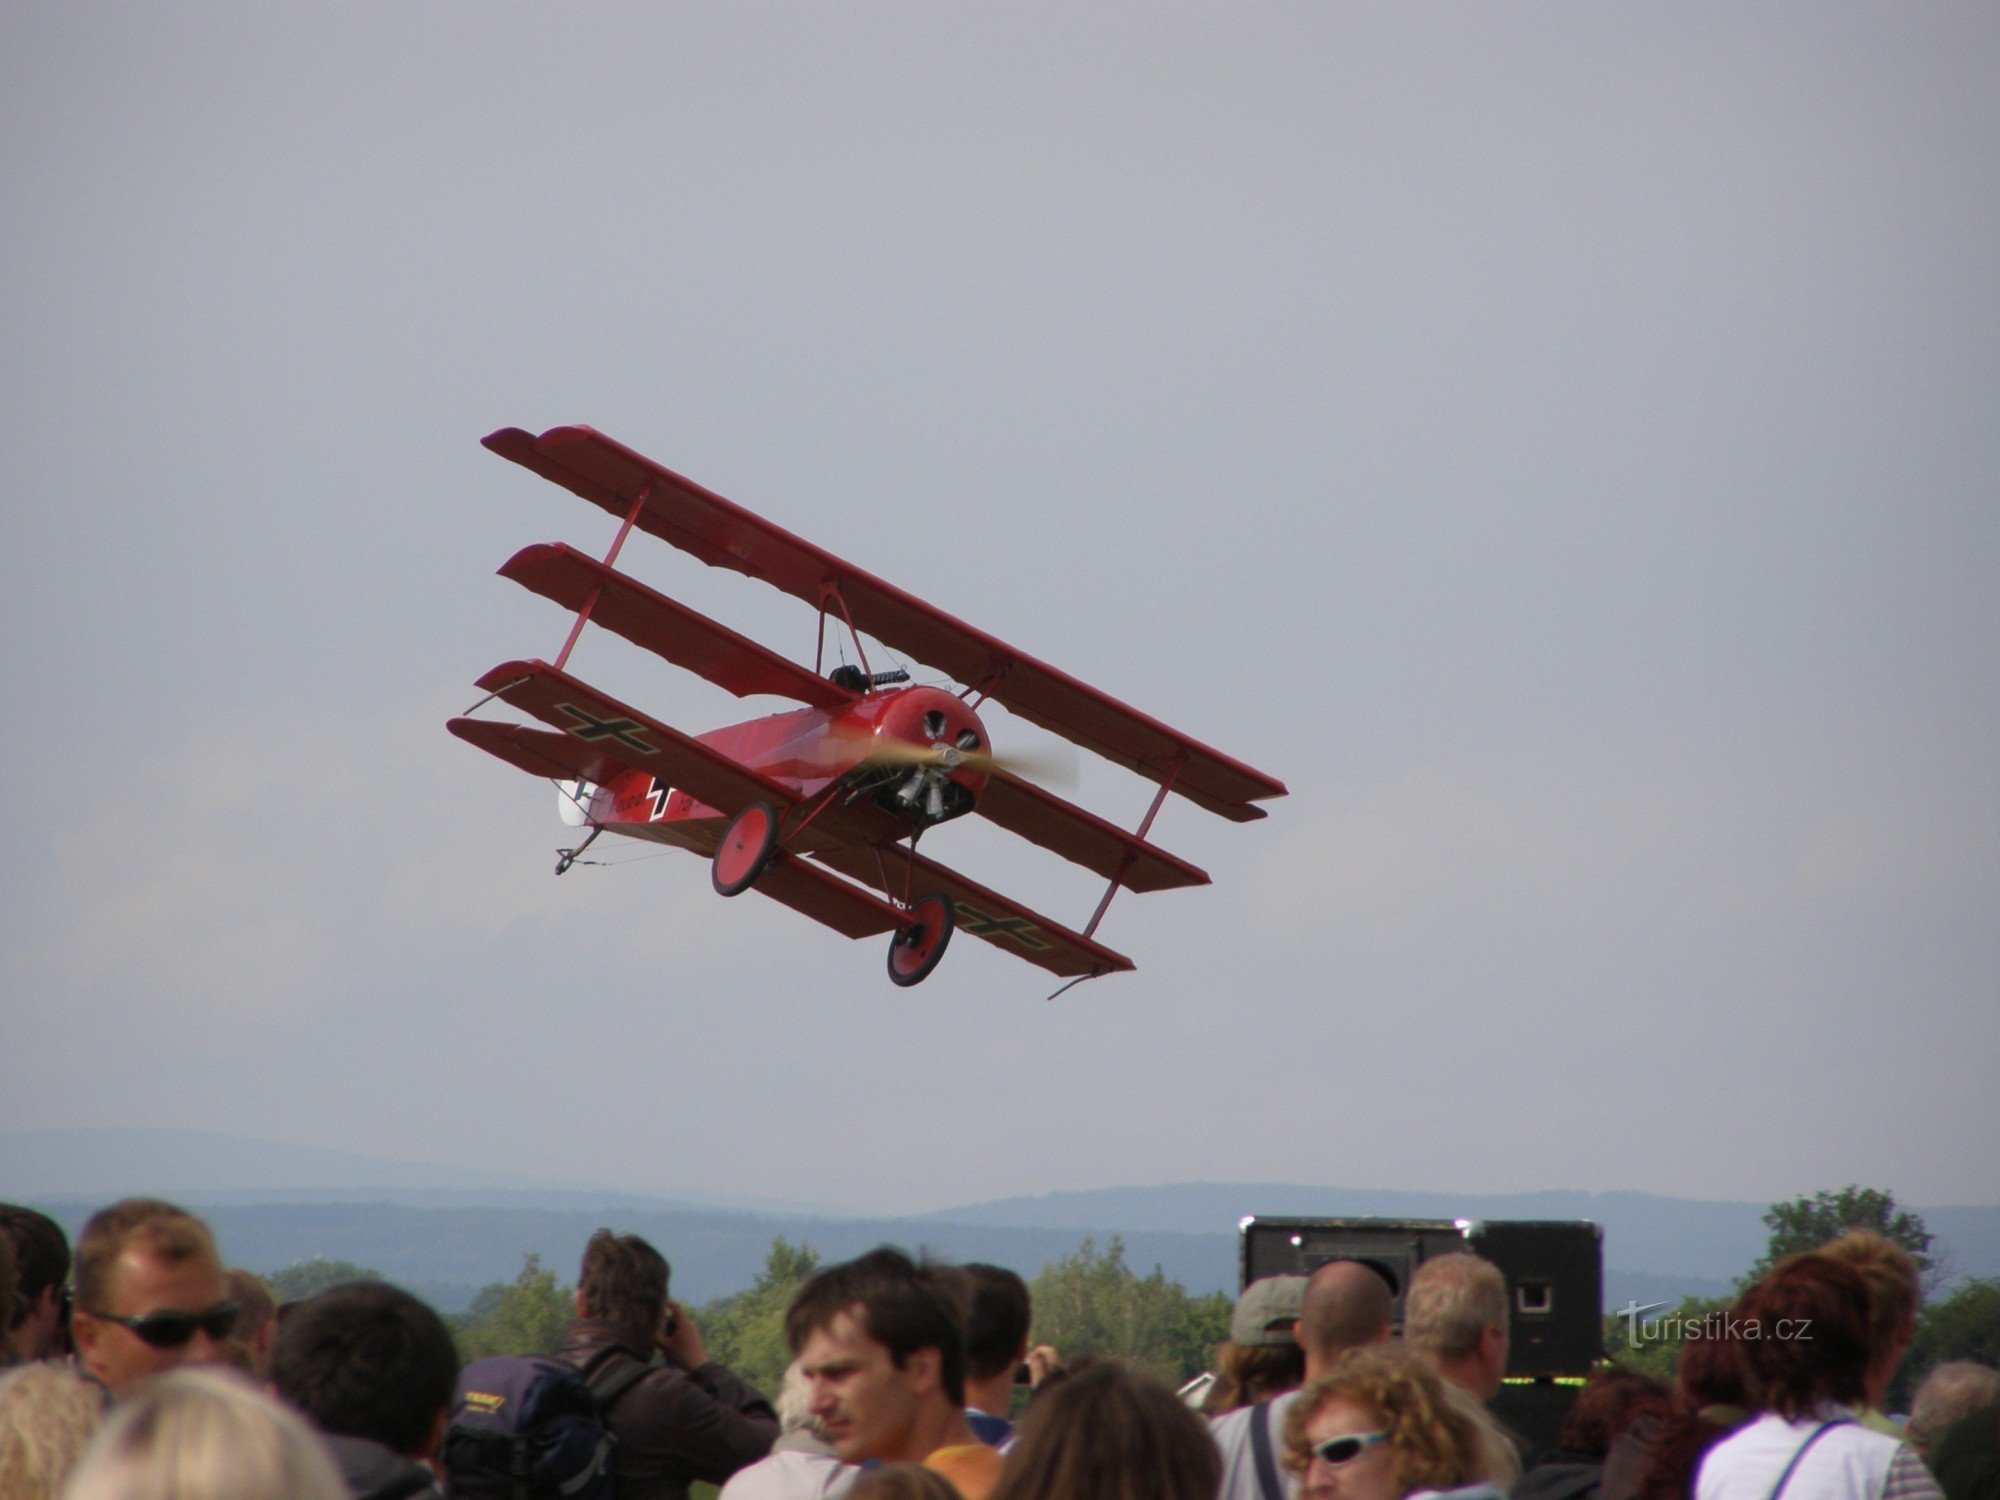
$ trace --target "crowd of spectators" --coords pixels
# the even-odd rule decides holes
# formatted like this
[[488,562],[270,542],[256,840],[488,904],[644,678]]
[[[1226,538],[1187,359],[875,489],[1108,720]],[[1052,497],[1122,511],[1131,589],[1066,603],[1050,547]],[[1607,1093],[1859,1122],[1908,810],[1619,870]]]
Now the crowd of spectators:
[[420,1299],[380,1281],[342,1285],[279,1307],[257,1276],[226,1266],[203,1220],[158,1199],[126,1199],[93,1215],[71,1248],[57,1224],[33,1210],[0,1204],[0,1500],[471,1500],[488,1493],[544,1500],[543,1431],[523,1412],[498,1477],[473,1469],[474,1423],[505,1406],[512,1363],[572,1390],[589,1460],[563,1487],[564,1500],[686,1500],[704,1482],[732,1500],[2000,1500],[2000,1372],[1961,1360],[1932,1371],[1902,1421],[1882,1409],[1914,1330],[1920,1283],[1908,1254],[1865,1230],[1779,1262],[1686,1342],[1671,1385],[1607,1363],[1583,1382],[1551,1451],[1534,1452],[1492,1412],[1510,1362],[1508,1289],[1497,1267],[1469,1253],[1434,1256],[1398,1289],[1376,1265],[1342,1259],[1245,1288],[1210,1380],[1179,1393],[1135,1367],[1031,1346],[1030,1289],[1005,1268],[920,1262],[888,1246],[817,1272],[793,1296],[783,1328],[793,1358],[775,1402],[711,1358],[693,1315],[670,1297],[668,1261],[641,1237],[601,1229],[585,1246],[560,1360],[485,1361],[463,1370],[446,1323]]

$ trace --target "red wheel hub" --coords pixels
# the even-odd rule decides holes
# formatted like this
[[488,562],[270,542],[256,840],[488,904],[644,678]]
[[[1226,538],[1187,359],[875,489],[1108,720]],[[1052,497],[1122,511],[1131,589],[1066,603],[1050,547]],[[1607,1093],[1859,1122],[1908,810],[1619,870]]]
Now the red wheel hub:
[[765,869],[775,851],[778,826],[777,812],[768,803],[756,802],[742,809],[725,830],[713,859],[712,881],[718,893],[731,897],[749,887]]

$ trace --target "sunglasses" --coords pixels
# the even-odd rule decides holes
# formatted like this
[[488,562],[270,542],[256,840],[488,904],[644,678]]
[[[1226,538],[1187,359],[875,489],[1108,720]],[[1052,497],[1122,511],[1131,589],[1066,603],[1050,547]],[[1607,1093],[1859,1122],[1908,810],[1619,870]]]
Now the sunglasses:
[[1330,1438],[1310,1446],[1309,1453],[1330,1465],[1339,1466],[1351,1461],[1367,1448],[1388,1440],[1390,1434],[1381,1431]]
[[160,1349],[180,1348],[190,1342],[198,1331],[215,1340],[226,1338],[235,1326],[239,1307],[234,1301],[224,1301],[200,1312],[162,1311],[136,1317],[83,1309],[89,1316],[126,1327],[147,1344]]

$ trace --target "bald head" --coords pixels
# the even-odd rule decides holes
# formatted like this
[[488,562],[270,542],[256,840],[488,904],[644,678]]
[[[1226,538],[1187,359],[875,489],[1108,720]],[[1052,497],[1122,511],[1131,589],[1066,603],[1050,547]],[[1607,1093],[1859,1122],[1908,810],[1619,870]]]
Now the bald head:
[[1295,1337],[1307,1356],[1309,1378],[1332,1364],[1343,1352],[1385,1339],[1390,1331],[1393,1297],[1385,1278],[1365,1264],[1348,1259],[1321,1264],[1308,1279]]

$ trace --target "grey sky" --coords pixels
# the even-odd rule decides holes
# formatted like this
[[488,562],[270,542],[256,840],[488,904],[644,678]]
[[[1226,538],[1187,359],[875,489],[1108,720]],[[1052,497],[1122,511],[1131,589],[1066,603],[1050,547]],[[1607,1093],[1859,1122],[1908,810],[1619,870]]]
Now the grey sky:
[[[1989,4],[1634,6],[12,5],[0,20],[0,440],[5,440],[0,835],[0,1126],[194,1126],[418,1158],[892,1210],[1111,1182],[1257,1178],[1490,1192],[1557,1186],[1767,1198],[1860,1180],[1922,1204],[2000,1199],[2000,754],[2000,11]],[[554,795],[443,733],[487,666],[558,647],[564,618],[491,571],[528,541],[608,542],[605,516],[477,447],[491,428],[587,423],[1290,783],[1268,823],[1241,829],[1176,803],[1154,837],[1214,873],[1214,889],[1119,900],[1101,934],[1140,968],[1045,1004],[1043,975],[965,940],[920,990],[893,991],[877,943],[851,944],[756,897],[722,903],[685,856],[551,877]],[[814,618],[798,604],[640,538],[628,570],[809,661]],[[953,825],[927,851],[1080,926],[1096,883],[996,831]],[[692,730],[757,713],[605,636],[579,648],[578,672]],[[1103,769],[1080,796],[1130,824],[1148,789]]]

